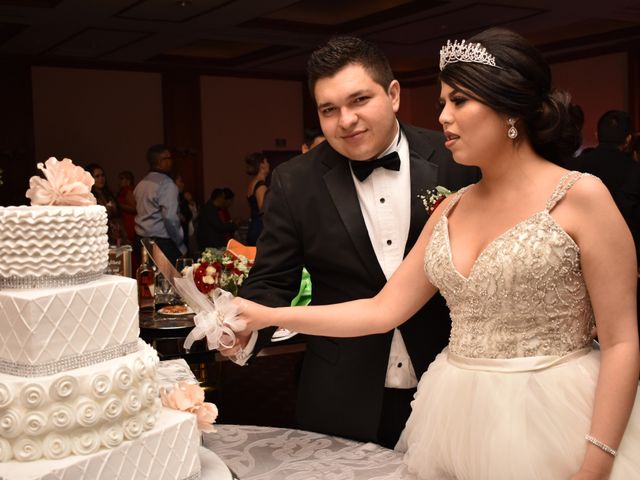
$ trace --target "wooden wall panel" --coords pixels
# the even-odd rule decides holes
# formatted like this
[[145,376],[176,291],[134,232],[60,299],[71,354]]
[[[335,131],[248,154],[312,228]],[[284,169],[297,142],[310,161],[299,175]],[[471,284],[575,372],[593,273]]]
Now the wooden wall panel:
[[187,73],[171,72],[162,74],[162,97],[164,117],[164,133],[165,143],[174,150],[174,166],[177,173],[181,174],[185,184],[185,191],[190,191],[201,204],[203,200],[203,182],[201,109],[200,86],[200,79],[197,74]]
[[51,156],[71,158],[76,164],[83,166],[96,162],[105,169],[110,188],[116,193],[118,189],[117,176],[121,170],[131,170],[137,181],[148,171],[145,155],[148,146],[164,142],[161,77],[159,73],[34,66],[32,70],[34,107],[35,150],[38,161],[42,161]]

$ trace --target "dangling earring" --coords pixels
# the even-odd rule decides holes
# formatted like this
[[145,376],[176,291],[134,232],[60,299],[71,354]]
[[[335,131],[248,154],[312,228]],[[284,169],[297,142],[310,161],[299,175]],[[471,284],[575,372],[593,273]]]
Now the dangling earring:
[[515,127],[516,119],[510,117],[509,119],[508,117],[508,125],[509,123],[510,127],[508,130],[507,135],[512,140],[516,139],[518,135],[518,131]]

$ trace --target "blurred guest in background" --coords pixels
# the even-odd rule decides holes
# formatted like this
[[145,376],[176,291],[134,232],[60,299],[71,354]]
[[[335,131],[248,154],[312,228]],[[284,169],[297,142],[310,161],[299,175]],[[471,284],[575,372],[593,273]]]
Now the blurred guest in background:
[[221,212],[225,207],[226,200],[224,190],[220,188],[216,188],[212,192],[209,200],[202,207],[199,214],[197,226],[197,234],[198,244],[201,251],[207,248],[225,248],[228,240],[233,233],[237,228],[236,224],[230,221],[223,221]]
[[[230,188],[226,187],[222,189],[224,194],[224,206],[219,209],[219,214],[222,222],[225,223],[233,222],[234,223],[229,209],[231,206],[235,197],[235,194]],[[234,237],[234,232],[227,232],[225,236],[227,241]]]
[[632,155],[633,134],[632,121],[630,114],[624,111],[616,110],[610,110],[603,114],[598,122],[598,145],[576,158],[574,166],[576,170],[590,173],[600,178],[607,187],[633,235],[637,251],[640,246],[640,164],[634,161]]
[[173,167],[173,162],[171,153],[165,145],[154,145],[147,150],[147,159],[150,170],[134,189],[134,195],[136,199],[136,208],[135,229],[137,237],[153,239],[173,265],[178,257],[187,253],[179,217],[178,204],[178,188],[170,175]]
[[189,234],[189,223],[191,222],[193,214],[189,206],[189,203],[185,196],[185,185],[183,176],[181,174],[177,174],[175,178],[175,182],[179,192],[178,196],[179,216],[183,232],[183,237],[186,243],[188,242]]
[[301,147],[302,154],[307,153],[307,152],[326,140],[321,129],[317,128],[312,128],[310,129],[305,129],[304,134],[304,142]]
[[110,245],[119,246],[129,243],[123,222],[117,199],[110,190],[107,184],[106,176],[103,168],[95,162],[84,167],[93,177],[95,182],[92,188],[92,192],[96,198],[97,203],[105,207],[107,212],[108,220],[108,237]]
[[575,161],[575,168],[580,171],[590,173],[600,178],[615,198],[631,173],[637,166],[629,153],[629,147],[633,140],[631,116],[626,112],[618,110],[610,110],[601,116],[598,122],[598,147],[583,152]]
[[199,207],[191,192],[187,191],[184,194],[184,198],[188,206],[191,213],[191,219],[188,225],[188,250],[195,253],[198,249],[196,234],[196,228],[197,220],[199,212]]
[[250,209],[250,216],[247,235],[246,244],[251,246],[256,245],[257,240],[262,230],[262,219],[264,199],[268,189],[266,182],[266,178],[270,170],[270,166],[268,161],[261,152],[253,152],[245,158],[245,165],[246,173],[252,176],[247,189],[247,197]]
[[135,238],[135,223],[136,207],[135,198],[133,194],[133,190],[135,185],[135,180],[132,171],[123,171],[118,174],[119,188],[117,196],[117,202],[120,210],[125,231],[130,244],[134,244]]

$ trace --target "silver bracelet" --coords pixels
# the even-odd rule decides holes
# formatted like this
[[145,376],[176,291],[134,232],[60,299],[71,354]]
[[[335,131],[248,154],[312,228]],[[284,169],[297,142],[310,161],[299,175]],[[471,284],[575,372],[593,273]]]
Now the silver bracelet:
[[617,451],[594,437],[588,434],[585,437],[586,440],[599,448],[605,452],[609,454],[614,457],[617,455]]

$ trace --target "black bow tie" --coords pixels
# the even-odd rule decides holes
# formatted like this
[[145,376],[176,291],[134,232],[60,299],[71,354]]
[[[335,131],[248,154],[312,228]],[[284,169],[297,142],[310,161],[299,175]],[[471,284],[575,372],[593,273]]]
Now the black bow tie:
[[351,160],[350,163],[354,174],[359,181],[365,180],[372,172],[376,168],[381,167],[392,170],[398,171],[400,170],[401,162],[397,150],[375,160],[365,161],[357,161]]

